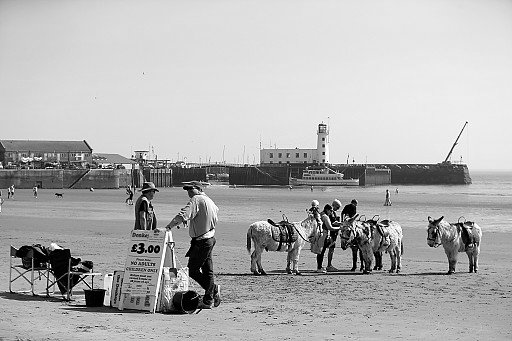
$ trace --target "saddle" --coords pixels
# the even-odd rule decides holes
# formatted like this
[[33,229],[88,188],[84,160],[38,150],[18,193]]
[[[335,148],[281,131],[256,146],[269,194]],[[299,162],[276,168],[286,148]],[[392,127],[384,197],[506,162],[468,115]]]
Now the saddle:
[[267,219],[268,223],[275,227],[271,229],[272,233],[272,237],[274,241],[279,242],[279,245],[276,251],[280,251],[283,245],[283,244],[287,244],[288,248],[292,243],[296,241],[298,237],[298,234],[293,224],[287,221],[288,220],[283,220],[276,224],[272,219]]
[[389,247],[391,243],[389,233],[389,225],[390,221],[388,220],[383,220],[380,222],[376,223],[376,229],[377,231],[382,237],[379,247],[379,250],[385,248]]
[[468,248],[472,248],[476,243],[472,230],[474,226],[474,222],[467,221],[463,222],[459,222],[455,224],[457,227],[458,232],[461,233],[462,242],[464,243],[466,252]]

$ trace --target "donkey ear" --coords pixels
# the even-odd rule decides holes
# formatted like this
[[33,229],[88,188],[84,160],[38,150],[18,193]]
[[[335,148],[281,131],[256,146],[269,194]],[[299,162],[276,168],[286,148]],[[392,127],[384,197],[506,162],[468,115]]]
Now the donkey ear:
[[434,222],[433,220],[433,224],[437,224],[435,225],[439,224],[439,222],[443,220],[444,216],[439,217],[441,218],[435,220]]
[[433,223],[433,219],[429,216],[428,217],[428,221],[429,223]]

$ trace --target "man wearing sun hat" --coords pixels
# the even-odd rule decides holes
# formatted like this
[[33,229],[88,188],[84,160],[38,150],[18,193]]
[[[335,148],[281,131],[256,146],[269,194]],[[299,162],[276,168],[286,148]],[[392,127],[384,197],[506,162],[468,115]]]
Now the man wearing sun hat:
[[191,245],[185,256],[189,258],[188,265],[190,277],[196,281],[205,291],[204,295],[198,306],[198,309],[210,309],[219,305],[221,301],[220,294],[220,286],[214,283],[214,276],[212,255],[212,251],[216,241],[214,236],[215,232],[215,227],[218,220],[217,214],[219,209],[215,204],[203,191],[204,186],[201,182],[195,181],[185,183],[182,189],[186,190],[190,199],[186,206],[178,213],[166,227],[166,229],[170,229],[181,224],[188,224],[189,234],[191,238]]
[[141,190],[142,194],[136,202],[135,207],[135,223],[134,230],[152,230],[156,229],[157,223],[156,217],[154,211],[151,201],[154,197],[155,192],[159,192],[158,191],[153,182],[144,182]]

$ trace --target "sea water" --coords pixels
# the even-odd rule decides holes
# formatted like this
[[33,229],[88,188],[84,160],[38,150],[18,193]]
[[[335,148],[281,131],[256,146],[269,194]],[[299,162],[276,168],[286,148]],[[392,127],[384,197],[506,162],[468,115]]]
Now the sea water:
[[[443,216],[450,222],[454,222],[467,220],[476,222],[488,231],[503,231],[512,232],[512,172],[471,172],[473,183],[468,185],[393,185],[358,187],[314,187],[312,191],[310,187],[280,188],[231,188],[217,189],[211,188],[210,193],[220,207],[225,207],[227,211],[222,212],[223,218],[229,221],[253,221],[271,219],[280,220],[284,217],[291,221],[298,221],[304,219],[306,210],[313,199],[319,200],[322,206],[338,198],[344,206],[354,199],[358,200],[358,213],[369,219],[377,215],[382,219],[396,220],[404,226],[424,229],[428,224],[428,215],[436,219]],[[386,188],[390,190],[392,206],[384,206]]]
[[[236,187],[225,185],[214,185],[207,187],[206,192],[215,202],[220,209],[219,222],[239,224],[243,234],[252,222],[270,219],[277,221],[283,220],[296,221],[303,220],[312,200],[316,199],[321,203],[321,207],[337,198],[346,206],[353,198],[358,200],[357,212],[369,220],[377,214],[381,220],[388,219],[395,220],[405,227],[426,229],[429,216],[436,219],[443,216],[450,222],[467,220],[476,222],[486,231],[512,232],[512,172],[479,172],[475,171],[470,173],[474,183],[467,185],[390,185],[359,187],[292,187]],[[133,207],[124,203],[126,196],[123,189],[115,190],[98,190],[91,192],[84,190],[58,190],[64,193],[64,198],[56,198],[54,194],[55,190],[41,189],[37,199],[33,198],[31,190],[17,190],[15,199],[6,200],[0,218],[9,216],[24,217],[36,217],[40,219],[78,219],[99,220],[105,223],[122,220],[128,229],[132,227],[134,218]],[[173,188],[161,188],[153,201],[160,226],[164,226],[188,201],[187,193],[180,187]],[[390,190],[392,206],[384,206],[386,188]]]

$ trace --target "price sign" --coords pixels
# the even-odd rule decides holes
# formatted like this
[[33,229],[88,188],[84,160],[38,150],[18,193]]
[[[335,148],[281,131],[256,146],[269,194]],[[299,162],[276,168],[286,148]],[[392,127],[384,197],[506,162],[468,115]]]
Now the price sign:
[[121,293],[119,305],[120,310],[127,309],[146,310],[155,312],[157,300],[159,296],[163,266],[175,267],[175,261],[172,236],[170,231],[164,232],[157,230],[132,230],[131,237],[128,249],[121,289]]
[[147,245],[144,243],[139,243],[137,244],[133,244],[133,245],[130,251],[138,254],[149,253],[153,253],[158,254],[162,248],[158,245]]

